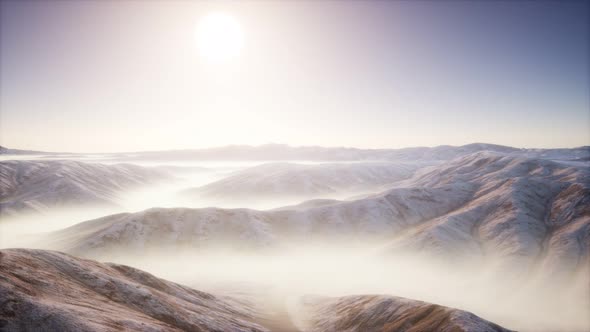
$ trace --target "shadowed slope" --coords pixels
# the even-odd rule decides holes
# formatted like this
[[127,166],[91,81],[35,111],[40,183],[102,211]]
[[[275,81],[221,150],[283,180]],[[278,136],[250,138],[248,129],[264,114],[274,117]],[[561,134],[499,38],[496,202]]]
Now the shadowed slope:
[[0,251],[0,328],[7,331],[110,331],[131,330],[154,331],[266,331],[266,329],[249,321],[252,317],[252,311],[228,298],[221,298],[157,278],[147,273],[125,266],[106,264],[77,258],[57,252],[36,250],[12,249]]
[[354,331],[389,332],[418,332],[427,331],[450,332],[506,332],[510,331],[468,312],[433,304],[398,297],[369,295],[359,295],[334,298],[307,297],[303,299],[305,310],[311,315],[307,323],[310,332],[350,332]]
[[257,306],[243,299],[206,293],[158,278],[150,274],[128,266],[109,264],[74,257],[59,252],[27,249],[10,249],[0,251],[0,331],[218,331],[246,331],[250,332],[265,331],[308,331],[312,332],[375,331],[508,331],[470,313],[437,305],[395,297],[366,295],[337,298],[324,298],[305,296],[295,303],[297,314],[293,315],[293,307],[288,305],[286,299],[279,299],[280,303],[269,303]]

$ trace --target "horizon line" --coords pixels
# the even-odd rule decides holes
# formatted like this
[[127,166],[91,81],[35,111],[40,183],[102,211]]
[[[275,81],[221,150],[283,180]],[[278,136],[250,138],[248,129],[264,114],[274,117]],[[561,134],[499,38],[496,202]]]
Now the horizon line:
[[123,154],[146,153],[171,152],[179,152],[200,151],[233,148],[259,148],[273,146],[279,146],[287,148],[311,148],[334,149],[342,149],[366,151],[379,151],[413,149],[422,149],[420,148],[432,149],[445,147],[458,148],[476,145],[494,146],[500,148],[511,148],[519,150],[541,150],[564,149],[569,149],[590,148],[590,145],[584,145],[568,147],[542,148],[518,147],[492,143],[476,142],[460,145],[443,144],[431,146],[408,146],[396,148],[365,148],[346,146],[301,145],[293,145],[285,143],[268,143],[251,145],[249,144],[230,144],[198,148],[183,148],[161,149],[150,149],[130,151],[108,152],[86,152],[34,150],[23,148],[16,148],[0,145],[0,154],[5,154],[4,150],[14,150],[20,152],[28,152],[36,154],[40,154],[44,153],[51,154]]

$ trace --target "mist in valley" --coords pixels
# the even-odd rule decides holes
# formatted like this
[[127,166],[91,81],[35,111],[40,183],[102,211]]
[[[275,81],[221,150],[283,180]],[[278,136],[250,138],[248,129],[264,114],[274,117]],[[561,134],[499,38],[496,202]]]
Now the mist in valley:
[[288,249],[256,254],[247,254],[230,250],[195,252],[171,252],[133,256],[113,254],[100,259],[133,266],[170,280],[217,294],[225,294],[250,300],[262,307],[269,305],[284,305],[310,295],[334,297],[363,294],[386,294],[415,299],[470,311],[479,316],[515,330],[524,331],[584,331],[590,324],[587,309],[590,304],[587,294],[590,290],[588,274],[583,269],[573,278],[568,280],[547,278],[533,273],[524,275],[516,268],[499,271],[493,268],[494,262],[456,262],[448,263],[419,254],[391,255],[379,254],[378,249],[365,243],[364,246],[318,245],[301,244]]
[[590,332],[590,82],[588,78],[590,2],[578,1],[82,1],[1,1],[0,11],[0,332],[214,331],[243,332]]
[[[507,266],[501,258],[467,259],[446,254],[431,255],[419,250],[387,251],[388,242],[367,237],[341,238],[330,236],[303,237],[260,248],[236,249],[237,242],[215,239],[214,244],[178,246],[174,249],[164,246],[145,244],[135,250],[114,249],[96,253],[77,253],[83,257],[132,266],[165,279],[215,294],[222,294],[246,301],[263,310],[278,306],[280,310],[287,310],[305,328],[306,320],[296,304],[309,296],[323,296],[336,297],[360,294],[389,294],[466,310],[509,328],[524,331],[581,331],[590,327],[590,319],[587,314],[589,285],[588,265],[583,265],[567,278],[545,275],[542,270],[524,270],[516,264]],[[139,166],[166,172],[168,179],[117,193],[112,206],[50,207],[38,211],[0,216],[0,247],[5,248],[21,247],[68,251],[63,245],[65,240],[52,233],[86,221],[123,213],[136,213],[153,208],[244,208],[269,211],[284,206],[289,210],[306,201],[354,200],[369,196],[371,189],[364,193],[340,191],[327,194],[285,195],[272,199],[267,195],[232,198],[231,189],[226,198],[186,195],[187,188],[199,188],[268,162],[206,162],[142,161]],[[373,194],[388,185],[373,186]],[[301,165],[324,165],[312,161]],[[117,165],[112,159],[107,165]]]

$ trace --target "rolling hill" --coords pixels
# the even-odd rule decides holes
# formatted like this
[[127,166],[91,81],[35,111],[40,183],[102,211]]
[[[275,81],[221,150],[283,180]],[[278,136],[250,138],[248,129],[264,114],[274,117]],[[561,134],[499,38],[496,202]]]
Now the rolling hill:
[[126,164],[108,165],[67,160],[10,160],[0,162],[0,209],[3,214],[12,214],[20,212],[42,211],[49,208],[77,205],[116,205],[116,195],[121,191],[156,182],[157,181],[171,178],[167,173],[134,165]]
[[418,171],[412,178],[396,183],[394,187],[380,193],[349,201],[327,200],[317,204],[303,203],[302,205],[267,211],[211,208],[198,209],[182,208],[154,208],[142,212],[109,216],[79,224],[50,235],[51,241],[59,245],[59,249],[82,255],[93,255],[108,251],[124,250],[139,251],[148,248],[166,247],[205,248],[221,242],[236,247],[252,248],[284,245],[292,241],[314,242],[328,239],[370,241],[384,252],[419,252],[451,259],[493,259],[509,266],[517,266],[526,271],[542,266],[557,273],[574,273],[587,264],[590,256],[590,214],[588,209],[590,178],[590,168],[586,166],[572,166],[551,161],[484,152],[458,158],[449,162]]

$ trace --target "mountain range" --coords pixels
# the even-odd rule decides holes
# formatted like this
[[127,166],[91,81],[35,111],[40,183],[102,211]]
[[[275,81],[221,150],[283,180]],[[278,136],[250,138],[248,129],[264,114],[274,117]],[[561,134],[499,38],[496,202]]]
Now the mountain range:
[[[0,148],[0,226],[9,236],[18,237],[7,217],[25,217],[32,211],[42,220],[45,212],[97,206],[116,206],[119,213],[68,221],[69,226],[48,232],[31,229],[22,243],[31,249],[7,249],[0,251],[0,330],[38,330],[59,331],[90,330],[315,331],[509,331],[470,312],[510,328],[521,327],[526,331],[576,331],[590,328],[590,321],[580,316],[590,302],[590,241],[590,146],[570,149],[520,149],[489,144],[472,144],[458,147],[375,149],[292,147],[282,145],[232,146],[212,149],[101,154],[48,153]],[[135,189],[149,190],[156,204],[144,210],[127,210],[121,202]],[[173,183],[174,194],[183,199],[180,206],[158,204],[163,184]],[[216,290],[205,282],[208,277],[239,284],[236,295]],[[256,275],[261,285],[239,285],[241,276]],[[253,209],[257,202],[272,201],[288,203],[266,209]],[[322,291],[314,292],[314,281],[335,277]],[[275,287],[280,288],[270,306],[262,295]],[[339,260],[337,272],[322,269],[331,258]],[[175,282],[158,278],[137,268],[161,272]],[[428,286],[413,285],[411,292],[398,287],[404,283],[429,282]],[[482,291],[478,299],[454,292]],[[419,289],[434,290],[441,287],[441,294],[422,294]],[[217,168],[213,162],[224,161],[234,166]],[[309,256],[292,255],[313,249],[317,250]],[[195,174],[208,180],[194,185]],[[242,295],[243,290],[254,290],[252,297]],[[407,295],[426,302],[399,297]],[[368,283],[354,288],[355,281]],[[90,259],[117,263],[101,263]]]

